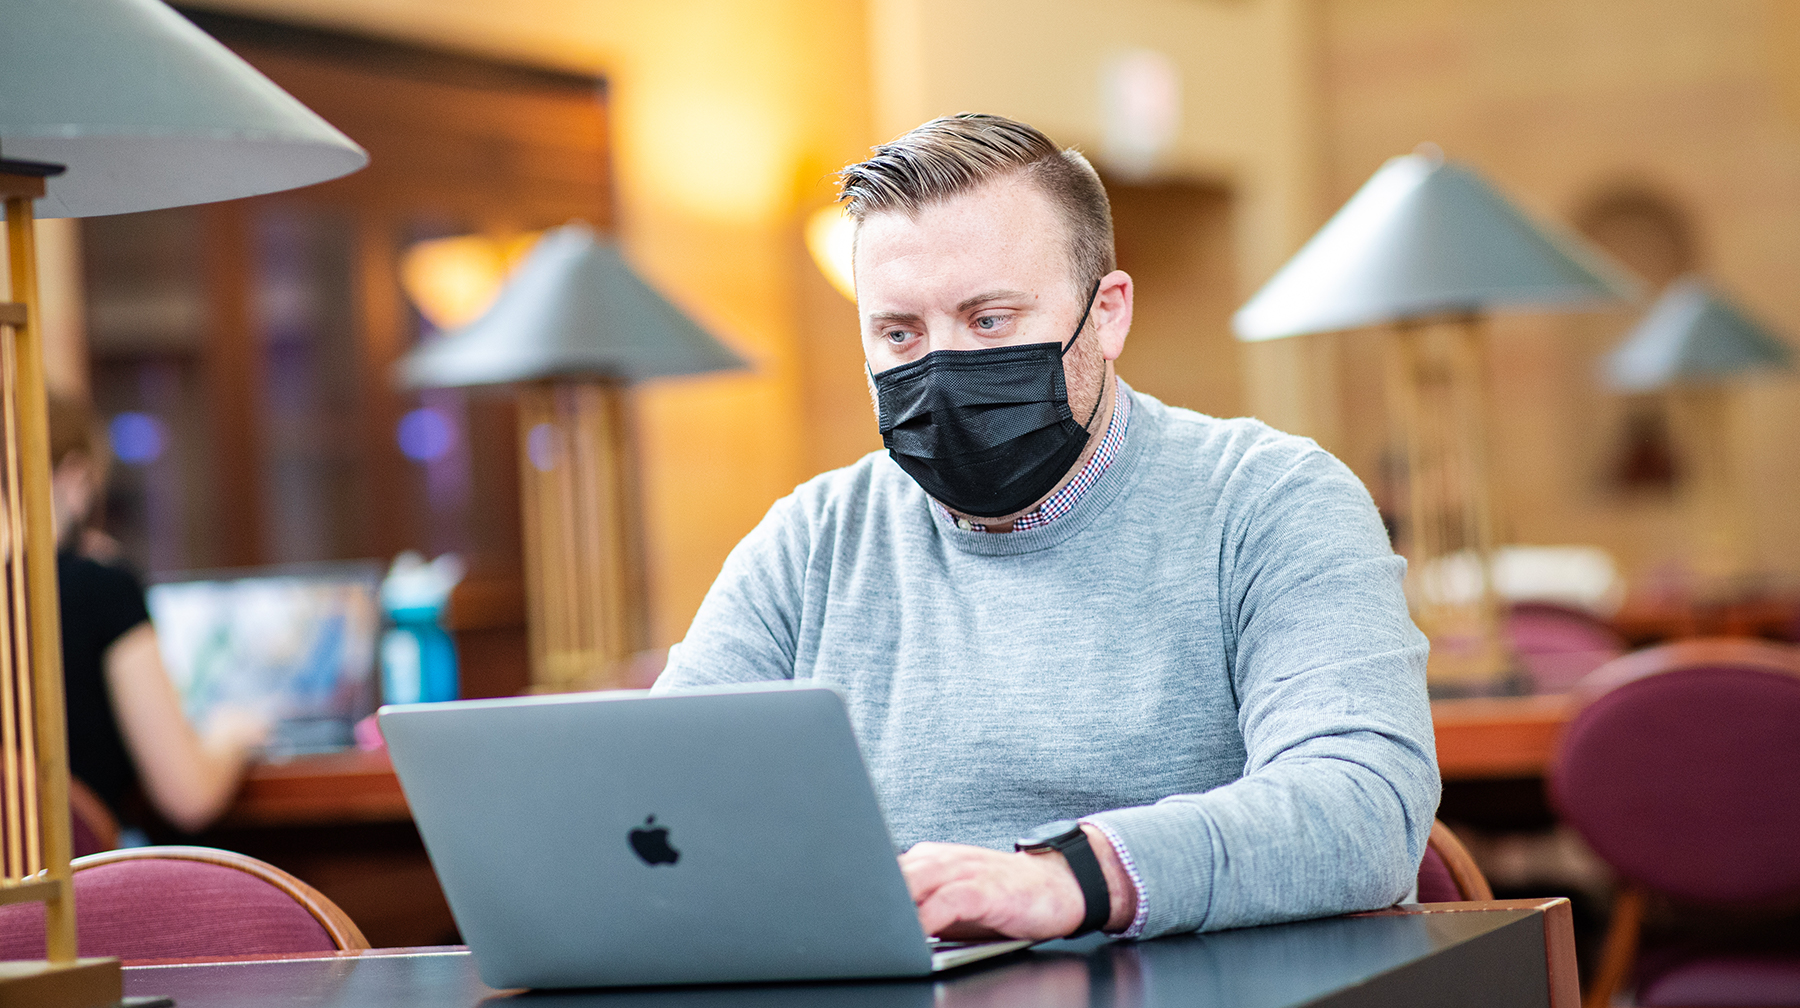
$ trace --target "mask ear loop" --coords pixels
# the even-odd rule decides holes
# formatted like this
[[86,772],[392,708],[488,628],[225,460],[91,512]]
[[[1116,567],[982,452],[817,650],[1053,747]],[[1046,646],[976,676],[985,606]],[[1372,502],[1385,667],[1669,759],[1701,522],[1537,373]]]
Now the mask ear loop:
[[1063,347],[1059,356],[1066,355],[1076,341],[1083,330],[1088,319],[1101,282],[1097,279],[1088,298],[1083,313],[1074,333]]
[[[1088,298],[1086,307],[1074,333],[1063,347],[1059,356],[1065,356],[1079,337],[1089,317],[1101,280],[1096,280]],[[1102,394],[1096,396],[1096,400],[1089,417],[1082,426],[1084,430],[1090,428],[1099,406],[1104,397],[1102,389]]]

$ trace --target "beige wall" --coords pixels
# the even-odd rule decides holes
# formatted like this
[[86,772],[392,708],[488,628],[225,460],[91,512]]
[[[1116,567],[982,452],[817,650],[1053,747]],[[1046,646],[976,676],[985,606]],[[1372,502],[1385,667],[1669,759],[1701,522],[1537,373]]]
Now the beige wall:
[[[1060,142],[1103,154],[1100,77],[1107,61],[1130,49],[1162,52],[1179,69],[1183,115],[1177,135],[1155,165],[1150,181],[1222,186],[1232,199],[1232,268],[1240,298],[1257,288],[1326,218],[1320,195],[1316,86],[1313,75],[1318,26],[1310,0],[1202,2],[1191,0],[990,0],[977,4],[946,0],[870,0],[876,119],[879,132],[890,136],[935,115],[974,110],[1011,115],[1039,126]],[[1279,426],[1335,444],[1339,429],[1331,337],[1241,347],[1214,361],[1210,342],[1202,340],[1207,366],[1237,371],[1245,409]],[[1120,367],[1129,369],[1130,345]]]
[[[851,308],[814,270],[799,241],[803,217],[832,198],[828,175],[875,143],[935,115],[975,108],[1017,116],[1093,153],[1102,146],[1099,76],[1106,61],[1129,48],[1157,49],[1182,76],[1182,127],[1143,185],[1187,192],[1187,211],[1160,235],[1138,192],[1121,193],[1123,236],[1140,217],[1148,312],[1135,359],[1129,344],[1120,369],[1148,386],[1184,367],[1190,377],[1158,391],[1206,410],[1253,413],[1341,452],[1373,485],[1390,431],[1380,401],[1380,366],[1368,334],[1310,337],[1242,347],[1223,335],[1229,309],[1256,289],[1384,159],[1429,138],[1477,166],[1538,213],[1563,217],[1627,180],[1663,191],[1697,222],[1705,268],[1773,323],[1800,332],[1794,244],[1800,234],[1800,13],[1779,1],[1372,0],[677,0],[656,4],[581,0],[201,0],[218,9],[285,18],[607,75],[616,116],[620,219],[628,253],[650,278],[757,364],[755,374],[670,382],[641,389],[656,641],[677,639],[728,549],[798,480],[876,447]],[[1497,477],[1511,539],[1603,544],[1641,572],[1680,558],[1686,527],[1680,501],[1617,498],[1601,480],[1622,405],[1594,387],[1591,366],[1631,320],[1620,315],[1502,320],[1494,333]],[[1800,539],[1785,504],[1800,495],[1799,408],[1792,382],[1746,388],[1735,405],[1745,435],[1732,447],[1762,567],[1800,573]]]
[[[1519,202],[1543,215],[1571,220],[1595,199],[1622,186],[1653,191],[1671,202],[1696,227],[1700,268],[1786,334],[1800,332],[1800,51],[1800,17],[1792,3],[1726,0],[1700,4],[1671,0],[1508,0],[1332,0],[1323,4],[1324,155],[1331,203],[1342,202],[1387,158],[1429,140],[1478,167]],[[1621,435],[1623,400],[1598,388],[1594,365],[1638,316],[1627,313],[1504,319],[1495,323],[1491,351],[1496,430],[1496,482],[1510,539],[1526,542],[1591,542],[1610,547],[1639,575],[1691,562],[1686,498],[1630,497],[1611,489],[1604,473]],[[1755,568],[1800,576],[1800,533],[1791,511],[1800,494],[1800,381],[1789,379],[1749,384],[1734,394],[1739,436],[1727,448],[1749,518]],[[1370,479],[1386,432],[1379,396],[1378,347],[1368,333],[1343,337],[1345,454]]]
[[1226,334],[1229,309],[1281,263],[1321,221],[1310,67],[1315,27],[1305,0],[1218,3],[1187,0],[953,2],[949,0],[784,0],[642,4],[595,0],[201,0],[208,6],[606,74],[615,116],[622,234],[630,256],[654,281],[757,364],[757,375],[668,382],[640,390],[655,640],[677,640],[725,554],[776,498],[802,478],[879,447],[861,371],[853,307],[826,286],[800,248],[803,215],[831,200],[828,175],[877,142],[942,112],[977,109],[1019,116],[1093,152],[1100,144],[1099,74],[1104,61],[1129,47],[1157,48],[1177,63],[1183,83],[1183,126],[1148,182],[1198,192],[1178,216],[1198,229],[1188,236],[1141,234],[1139,245],[1174,257],[1157,260],[1136,362],[1128,349],[1121,371],[1177,401],[1224,413],[1252,412],[1330,442],[1337,422],[1328,340],[1239,348]]

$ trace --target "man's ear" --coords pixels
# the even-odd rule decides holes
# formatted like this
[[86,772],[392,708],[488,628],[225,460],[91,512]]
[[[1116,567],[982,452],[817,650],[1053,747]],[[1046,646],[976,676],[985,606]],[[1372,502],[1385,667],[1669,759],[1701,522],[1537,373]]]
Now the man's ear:
[[1092,313],[1095,320],[1098,341],[1104,360],[1115,361],[1122,352],[1132,319],[1134,284],[1132,278],[1125,271],[1115,270],[1101,279]]

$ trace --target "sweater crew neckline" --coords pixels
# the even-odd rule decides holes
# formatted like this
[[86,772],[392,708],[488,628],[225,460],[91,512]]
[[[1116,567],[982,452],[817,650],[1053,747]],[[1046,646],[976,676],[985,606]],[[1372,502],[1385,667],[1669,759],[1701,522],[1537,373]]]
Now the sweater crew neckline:
[[1118,454],[1093,485],[1086,489],[1070,511],[1044,526],[1029,530],[1000,533],[963,529],[926,495],[924,505],[936,529],[952,546],[964,553],[983,555],[1017,555],[1055,547],[1078,534],[1134,488],[1139,480],[1142,458],[1161,429],[1163,417],[1145,397],[1139,396],[1122,379],[1118,379],[1123,392],[1131,397],[1131,421]]

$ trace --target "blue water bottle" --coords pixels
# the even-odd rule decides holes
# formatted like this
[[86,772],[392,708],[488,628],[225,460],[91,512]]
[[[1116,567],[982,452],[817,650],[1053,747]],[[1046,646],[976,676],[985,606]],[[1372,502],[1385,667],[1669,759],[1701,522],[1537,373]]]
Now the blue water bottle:
[[453,640],[441,623],[451,590],[463,575],[461,559],[449,553],[428,564],[417,554],[409,551],[398,556],[382,587],[382,602],[392,624],[383,636],[381,651],[383,702],[388,703],[411,703],[453,700],[458,697],[457,660]]

